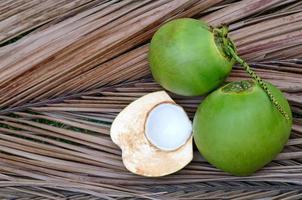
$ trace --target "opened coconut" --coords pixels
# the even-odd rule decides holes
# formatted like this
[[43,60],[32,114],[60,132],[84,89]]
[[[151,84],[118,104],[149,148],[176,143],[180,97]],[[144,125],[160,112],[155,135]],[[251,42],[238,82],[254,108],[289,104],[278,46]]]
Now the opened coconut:
[[122,159],[125,166],[128,170],[136,174],[153,177],[167,175],[176,172],[188,164],[193,159],[192,138],[192,123],[183,109],[172,100],[166,92],[161,91],[148,94],[136,100],[129,105],[117,116],[112,125],[110,134],[113,142],[121,148],[122,152]]

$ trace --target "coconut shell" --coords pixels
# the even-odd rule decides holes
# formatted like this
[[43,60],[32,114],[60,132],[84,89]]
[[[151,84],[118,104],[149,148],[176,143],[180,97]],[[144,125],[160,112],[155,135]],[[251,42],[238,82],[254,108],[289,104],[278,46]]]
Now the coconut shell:
[[120,147],[122,151],[122,157],[125,167],[130,171],[136,174],[146,176],[155,177],[167,175],[175,172],[183,168],[191,161],[193,157],[192,135],[183,146],[173,151],[166,151],[159,149],[150,143],[145,134],[145,123],[149,112],[156,106],[162,103],[175,103],[165,91],[161,91],[148,94],[138,99],[130,104],[122,111],[121,111],[112,124],[110,133],[112,141]]

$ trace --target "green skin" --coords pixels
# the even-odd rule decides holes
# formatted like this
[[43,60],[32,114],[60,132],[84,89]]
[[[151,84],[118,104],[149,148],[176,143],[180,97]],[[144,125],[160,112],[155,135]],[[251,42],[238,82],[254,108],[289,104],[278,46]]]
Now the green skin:
[[212,29],[202,22],[198,20],[186,18],[171,21],[161,27],[154,35],[151,42],[149,52],[149,61],[151,68],[152,75],[157,82],[166,89],[177,94],[187,96],[195,96],[207,93],[216,88],[223,82],[230,72],[235,62],[235,59],[229,59],[225,56],[221,47],[216,41]]
[[290,120],[286,120],[271,102],[267,95],[260,86],[250,81],[244,81],[240,82],[233,82],[215,91],[208,96],[198,108],[193,121],[193,134],[196,146],[206,160],[218,168],[237,176],[245,176],[251,174],[273,160],[279,152],[281,152],[289,137],[292,123],[292,117],[289,105],[286,99],[280,90],[268,83],[266,83],[268,87],[289,116]]

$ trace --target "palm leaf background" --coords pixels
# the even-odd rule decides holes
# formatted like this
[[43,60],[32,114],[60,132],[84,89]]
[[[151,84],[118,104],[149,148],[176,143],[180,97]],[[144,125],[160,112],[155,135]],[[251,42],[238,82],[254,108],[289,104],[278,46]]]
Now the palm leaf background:
[[[81,0],[35,1],[8,0],[0,2],[0,188],[0,198],[5,199],[111,199],[144,198],[155,199],[301,199],[302,181],[302,25],[302,2],[298,0],[244,0],[240,1],[228,0],[172,0],[143,0],[139,1],[131,0]],[[248,61],[259,75],[282,89],[290,102],[294,116],[294,122],[291,137],[283,152],[270,164],[250,177],[234,177],[218,170],[210,165],[196,152],[192,163],[176,174],[156,179],[137,176],[130,173],[125,169],[121,161],[121,150],[111,142],[109,135],[110,125],[117,114],[129,103],[147,93],[162,89],[151,77],[147,63],[148,42],[159,26],[169,20],[181,17],[192,17],[204,20],[215,26],[225,23],[230,25],[231,36],[238,48],[239,54]],[[188,98],[171,94],[174,99],[185,108],[191,118],[203,97]],[[247,75],[240,66],[235,66],[227,81],[247,79]]]

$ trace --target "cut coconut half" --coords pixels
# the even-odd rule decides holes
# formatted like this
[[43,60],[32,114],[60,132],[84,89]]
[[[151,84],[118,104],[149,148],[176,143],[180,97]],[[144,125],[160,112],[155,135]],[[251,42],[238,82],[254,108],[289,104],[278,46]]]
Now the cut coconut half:
[[121,148],[123,162],[126,168],[133,173],[145,176],[150,176],[154,177],[167,175],[175,172],[181,169],[189,163],[193,157],[192,134],[192,124],[182,107],[176,104],[165,91],[161,91],[148,94],[138,99],[127,106],[116,118],[112,124],[110,134],[113,142]]

